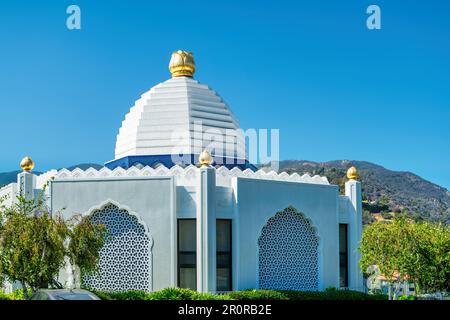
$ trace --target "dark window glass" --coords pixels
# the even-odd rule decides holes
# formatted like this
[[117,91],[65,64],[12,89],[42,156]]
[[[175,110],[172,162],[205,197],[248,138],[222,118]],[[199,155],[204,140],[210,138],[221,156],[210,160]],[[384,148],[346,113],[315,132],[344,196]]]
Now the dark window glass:
[[216,258],[217,268],[216,273],[217,277],[216,290],[219,291],[232,291],[232,239],[231,241],[232,233],[231,220],[219,219],[216,223],[216,246],[217,254]]
[[339,227],[339,254],[340,276],[340,287],[348,287],[348,228],[347,224],[340,224]]
[[189,288],[196,291],[196,219],[179,219],[178,222],[178,286],[182,288]]

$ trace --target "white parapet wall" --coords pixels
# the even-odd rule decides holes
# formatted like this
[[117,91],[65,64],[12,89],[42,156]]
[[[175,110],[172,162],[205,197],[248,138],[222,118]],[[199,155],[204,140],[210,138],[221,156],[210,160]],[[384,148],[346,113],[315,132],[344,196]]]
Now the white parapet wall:
[[[59,171],[54,170],[43,174],[37,178],[37,186],[42,186],[50,179],[67,179],[104,178],[159,176],[176,176],[177,185],[194,185],[200,169],[195,166],[191,165],[184,168],[178,165],[168,168],[162,165],[156,168],[149,167],[147,166],[141,169],[134,167],[128,169],[118,168],[111,170],[105,167],[99,170],[92,168],[85,170],[78,169],[71,170],[63,169]],[[300,175],[296,173],[290,174],[283,172],[278,174],[274,171],[267,172],[263,170],[259,170],[255,172],[249,169],[243,170],[236,167],[231,170],[223,166],[216,169],[217,186],[230,186],[232,177],[243,177],[257,179],[284,181],[325,185],[329,185],[327,178],[319,175],[312,176],[308,174]]]
[[2,203],[1,204],[8,207],[12,205],[15,201],[17,194],[17,183],[12,183],[8,185],[1,188],[0,189],[0,201],[2,201]]

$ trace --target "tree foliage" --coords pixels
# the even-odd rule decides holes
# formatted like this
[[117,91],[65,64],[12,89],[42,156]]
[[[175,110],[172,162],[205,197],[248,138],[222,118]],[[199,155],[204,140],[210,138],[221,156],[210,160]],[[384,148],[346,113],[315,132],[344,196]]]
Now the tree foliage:
[[379,268],[381,274],[398,290],[401,282],[406,281],[413,282],[418,292],[437,292],[449,290],[450,286],[450,227],[439,224],[424,222],[414,223],[403,216],[399,216],[389,222],[376,222],[366,227],[362,236],[360,248],[361,254],[360,267],[364,271],[375,265]]
[[17,281],[21,283],[26,297],[29,288],[34,292],[40,288],[45,288],[54,282],[65,263],[65,258],[68,257],[70,262],[78,267],[82,272],[91,273],[95,271],[99,258],[99,252],[104,242],[104,226],[92,223],[86,217],[77,217],[69,221],[65,221],[60,213],[51,214],[42,199],[35,201],[26,199],[18,196],[16,203],[9,207],[0,206],[0,278],[13,282]]
[[104,225],[93,223],[87,216],[76,215],[69,221],[68,236],[70,239],[67,250],[67,254],[72,265],[77,265],[83,274],[91,274],[97,272],[97,265],[100,258],[100,251],[107,235]]
[[433,292],[450,291],[450,226],[445,226],[441,224],[423,223],[414,224],[415,230],[415,237],[413,237],[414,242],[413,246],[415,251],[415,262],[411,267],[411,275],[416,281],[416,285],[424,292]]

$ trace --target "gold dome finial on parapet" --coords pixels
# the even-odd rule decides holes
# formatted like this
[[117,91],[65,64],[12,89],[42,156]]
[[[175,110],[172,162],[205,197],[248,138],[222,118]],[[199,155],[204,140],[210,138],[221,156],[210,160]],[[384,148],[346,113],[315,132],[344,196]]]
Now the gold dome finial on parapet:
[[188,77],[192,77],[196,69],[194,59],[192,52],[179,50],[174,52],[173,51],[169,65],[169,69],[172,74],[172,77],[180,77],[184,76]]
[[348,179],[353,180],[357,180],[359,177],[359,175],[355,166],[353,166],[348,169],[347,174]]
[[23,158],[20,163],[20,167],[21,167],[23,171],[27,172],[31,172],[34,169],[35,165],[35,164],[31,158],[32,157],[27,156]]
[[212,164],[213,160],[213,159],[210,153],[205,149],[199,156],[199,162],[201,167],[203,168],[208,167]]

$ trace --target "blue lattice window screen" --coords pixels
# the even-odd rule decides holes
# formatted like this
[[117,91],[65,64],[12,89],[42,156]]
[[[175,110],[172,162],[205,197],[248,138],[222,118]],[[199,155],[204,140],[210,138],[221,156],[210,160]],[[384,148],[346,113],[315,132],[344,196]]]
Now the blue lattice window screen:
[[90,219],[94,222],[99,222],[105,225],[108,235],[104,245],[100,252],[99,271],[95,275],[83,277],[83,283],[86,287],[98,290],[113,291],[140,290],[151,291],[152,285],[151,244],[151,240],[144,227],[138,220],[136,216],[130,215],[126,210],[120,209],[113,204],[109,204],[102,209],[93,212]]
[[264,289],[295,290],[318,290],[318,239],[316,235],[315,230],[309,221],[300,213],[294,208],[290,207],[270,218],[267,223],[263,228],[258,242],[259,248],[259,288]]

